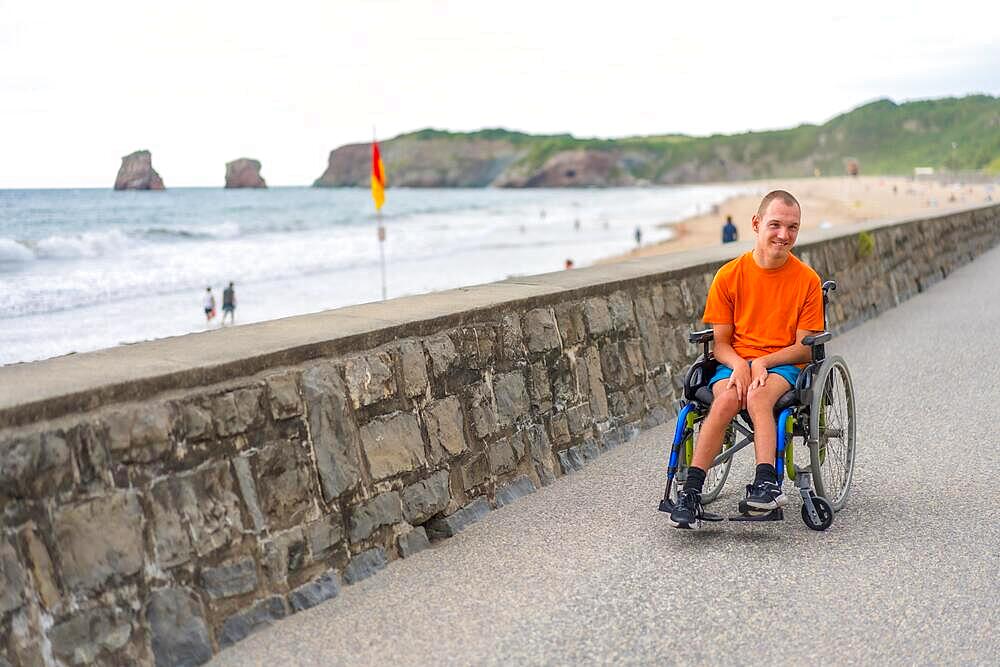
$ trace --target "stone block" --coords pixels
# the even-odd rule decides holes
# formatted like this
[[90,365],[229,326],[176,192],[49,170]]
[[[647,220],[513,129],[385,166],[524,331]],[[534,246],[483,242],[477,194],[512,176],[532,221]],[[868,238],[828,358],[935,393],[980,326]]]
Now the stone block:
[[298,372],[287,372],[267,377],[265,382],[269,399],[270,411],[273,419],[277,421],[291,418],[303,414],[303,405],[298,386]]
[[233,459],[233,466],[240,492],[254,527],[254,532],[259,534],[267,528],[260,506],[256,490],[256,485],[248,457],[244,456],[239,456]]
[[107,447],[107,431],[100,423],[93,420],[84,420],[66,431],[65,440],[75,456],[81,486],[108,486],[110,482],[109,469],[110,457]]
[[24,594],[27,582],[24,569],[18,558],[17,553],[12,545],[5,540],[0,540],[0,617],[23,606],[25,599]]
[[523,374],[518,371],[509,373],[499,374],[494,377],[493,384],[499,423],[501,427],[510,426],[520,420],[526,420],[530,418],[528,397]]
[[[113,653],[127,644],[132,634],[131,620],[119,610],[97,608],[79,612],[49,629],[47,634],[54,656],[72,664],[92,664],[105,651]],[[104,658],[101,662],[113,662]]]
[[409,341],[401,344],[399,348],[400,365],[403,381],[403,392],[406,397],[413,397],[423,395],[427,390],[429,383],[426,362],[422,346],[417,342]]
[[583,315],[588,333],[592,336],[600,336],[609,333],[613,327],[611,318],[607,303],[603,298],[597,297],[592,297],[583,302]]
[[577,379],[578,363],[567,355],[563,355],[550,366],[550,377],[552,382],[553,402],[556,409],[562,410],[568,405],[577,401],[579,393],[579,388]]
[[56,543],[60,545],[60,556],[64,584],[72,591],[91,591],[99,588],[109,581],[119,582],[139,572],[143,568],[144,556],[142,525],[142,511],[135,493],[127,490],[57,509],[54,514],[53,527]]
[[526,351],[523,332],[519,316],[515,313],[507,313],[502,316],[498,330],[498,345],[500,349],[500,357],[507,362],[524,360],[526,356]]
[[628,380],[628,384],[632,384],[637,378],[642,378],[645,374],[646,369],[639,340],[635,339],[630,339],[624,342],[624,352],[626,371],[632,375]]
[[258,582],[256,563],[252,558],[244,558],[234,562],[227,563],[214,567],[206,567],[201,570],[202,589],[213,599],[227,598],[251,592],[257,588]]
[[427,429],[433,461],[437,462],[457,456],[465,452],[468,447],[460,402],[456,397],[450,396],[428,404],[423,411],[424,421]]
[[412,530],[399,536],[397,540],[397,544],[401,558],[407,558],[429,547],[430,545],[425,529],[422,527],[417,527]]
[[267,409],[263,404],[264,389],[260,386],[251,386],[235,390],[233,394],[242,431],[260,428],[266,421],[266,413]]
[[649,366],[659,366],[666,361],[660,328],[657,322],[652,301],[647,297],[640,297],[635,300],[635,305],[639,335],[642,347],[642,352]]
[[588,347],[581,362],[587,369],[587,382],[589,390],[589,400],[592,414],[595,420],[602,421],[609,419],[609,412],[607,396],[604,384],[599,353],[596,347]]
[[216,433],[221,437],[229,437],[245,432],[246,425],[241,418],[236,404],[235,395],[231,392],[212,398],[211,411]]
[[681,320],[685,318],[685,308],[679,282],[672,281],[665,284],[663,288],[663,298],[666,315],[673,320]]
[[187,440],[194,442],[215,438],[215,431],[210,410],[202,405],[199,399],[177,404],[182,433]]
[[517,459],[513,448],[509,439],[503,439],[491,444],[487,448],[487,457],[490,470],[493,475],[499,475],[513,471],[516,467],[517,463]]
[[208,628],[203,616],[201,605],[189,590],[174,588],[168,588],[151,591],[146,611],[146,616],[151,637],[151,647],[156,667],[171,667],[177,665],[198,665],[208,661],[212,656],[212,646]]
[[423,523],[432,516],[444,510],[450,499],[449,474],[448,470],[441,470],[428,477],[402,489],[402,506],[403,518],[409,523],[415,525]]
[[597,459],[600,454],[600,449],[597,443],[594,439],[588,439],[581,443],[578,447],[580,455],[585,464]]
[[112,411],[106,414],[109,432],[111,450],[117,454],[116,458],[123,462],[149,463],[160,459],[170,451],[171,413],[167,405],[163,404],[144,405]]
[[560,348],[561,342],[560,336],[555,318],[551,310],[547,308],[537,308],[528,312],[525,316],[525,334],[529,351],[533,353],[538,353]]
[[329,556],[334,546],[344,539],[345,533],[342,516],[338,513],[320,519],[304,526],[304,532],[313,560],[320,560]]
[[278,595],[261,600],[248,610],[231,616],[225,620],[218,636],[219,648],[225,648],[241,640],[259,630],[286,616],[287,612],[284,599]]
[[[49,551],[38,533],[34,524],[29,524],[20,529],[19,536],[27,561],[27,565],[31,572],[35,590],[43,607],[51,613],[62,602],[53,565]],[[2,601],[3,593],[0,593],[0,615],[2,615],[4,605]],[[5,582],[2,589],[7,590],[8,586]],[[4,576],[0,573],[0,584]]]
[[70,449],[62,434],[58,432],[20,434],[0,440],[0,498],[6,496],[42,498],[66,489],[73,483],[73,474]]
[[155,554],[161,567],[169,568],[189,561],[192,551],[203,557],[228,547],[242,537],[243,523],[239,497],[236,493],[234,480],[227,462],[223,461],[191,473],[168,478],[154,484],[149,494],[153,512],[152,531]]
[[617,291],[608,298],[608,310],[613,328],[623,333],[630,335],[635,332],[635,316],[631,299],[628,294],[623,291]]
[[283,530],[316,518],[318,514],[318,508],[314,501],[314,484],[311,462],[304,446],[294,441],[283,440],[264,447],[251,461],[255,469],[260,508],[271,530]]
[[281,588],[286,585],[289,572],[293,573],[302,568],[306,561],[307,551],[306,540],[301,527],[297,527],[275,535],[271,539],[261,541],[261,563],[264,573],[273,588]]
[[521,498],[532,493],[536,490],[534,485],[530,478],[526,476],[521,476],[509,485],[497,490],[496,495],[496,500],[498,508],[508,505]]
[[310,431],[316,462],[325,501],[329,503],[345,493],[353,490],[361,480],[359,459],[360,435],[348,402],[346,387],[335,367],[330,364],[322,364],[304,371],[302,378],[303,394],[308,411]]
[[478,455],[465,463],[461,469],[461,476],[463,489],[467,491],[479,486],[483,484],[490,479],[490,471],[488,459],[485,455]]
[[354,409],[370,405],[396,395],[396,384],[392,369],[392,360],[388,353],[381,352],[347,359],[344,364],[344,369],[346,384]]
[[390,416],[374,420],[363,427],[360,432],[362,445],[372,476],[376,480],[382,480],[398,474],[412,471],[426,464],[426,457],[421,432],[414,415],[410,413],[397,413]]
[[465,388],[465,395],[469,409],[473,432],[479,439],[485,439],[496,432],[499,427],[496,404],[490,387],[485,382],[479,382]]
[[631,378],[631,374],[622,355],[622,350],[619,344],[615,343],[610,343],[605,345],[600,349],[601,369],[601,374],[605,381],[618,388],[627,387]]
[[490,505],[485,498],[480,497],[460,509],[450,516],[436,518],[426,525],[427,535],[434,540],[454,536],[472,524],[478,522],[491,511]]
[[552,416],[549,421],[549,433],[552,441],[556,446],[568,444],[571,440],[569,426],[567,417],[565,413],[561,413]]
[[532,409],[539,413],[547,413],[553,408],[552,395],[552,389],[548,374],[548,370],[547,365],[543,362],[537,362],[530,365],[529,376],[529,393]]
[[584,322],[583,311],[579,304],[573,303],[563,303],[554,307],[555,316],[564,345],[568,347],[574,346],[582,342],[586,335],[586,330]]
[[374,531],[383,526],[396,524],[402,521],[403,516],[400,496],[397,492],[393,491],[378,495],[362,503],[354,508],[350,518],[349,536],[352,543],[360,542],[369,537]]
[[458,354],[452,341],[448,336],[443,334],[431,337],[424,341],[424,345],[431,363],[431,369],[434,377],[440,377],[448,372],[458,358]]
[[583,434],[589,430],[593,422],[589,404],[584,404],[568,409],[566,412],[568,426],[571,436],[577,436]]
[[628,406],[624,392],[620,391],[615,391],[608,395],[609,411],[612,417],[623,418],[629,414]]
[[578,447],[575,447],[559,451],[558,456],[564,474],[568,474],[577,471],[582,470],[584,463],[581,453]]
[[667,422],[670,418],[665,409],[660,406],[654,406],[642,420],[642,429],[649,429],[661,425]]
[[385,552],[380,546],[360,553],[354,556],[344,571],[343,577],[346,584],[353,584],[364,579],[369,577],[387,566],[387,560]]
[[293,612],[298,612],[315,606],[338,595],[340,591],[339,577],[336,571],[329,570],[314,581],[305,584],[291,591],[288,596],[289,605]]

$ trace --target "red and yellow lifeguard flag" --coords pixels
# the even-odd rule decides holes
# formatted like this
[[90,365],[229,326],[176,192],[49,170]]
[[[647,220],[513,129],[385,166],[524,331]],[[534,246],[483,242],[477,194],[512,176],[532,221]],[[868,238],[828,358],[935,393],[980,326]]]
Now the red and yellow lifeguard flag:
[[377,142],[373,140],[372,149],[372,156],[373,160],[371,182],[372,194],[375,204],[376,210],[380,210],[384,203],[385,199],[385,192],[386,180],[384,166],[380,154]]

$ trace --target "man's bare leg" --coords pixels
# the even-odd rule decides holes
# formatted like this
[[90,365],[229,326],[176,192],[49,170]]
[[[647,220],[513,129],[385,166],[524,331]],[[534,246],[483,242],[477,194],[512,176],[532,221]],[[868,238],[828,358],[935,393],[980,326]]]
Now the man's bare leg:
[[747,409],[753,423],[756,464],[767,463],[773,466],[775,462],[776,434],[776,420],[773,412],[774,406],[779,398],[792,387],[782,376],[770,372],[764,386],[749,390],[747,398]]
[[701,426],[692,461],[692,465],[706,471],[711,467],[715,458],[721,451],[726,428],[741,409],[741,403],[735,388],[726,389],[727,381],[718,381],[713,386],[714,399],[711,407]]

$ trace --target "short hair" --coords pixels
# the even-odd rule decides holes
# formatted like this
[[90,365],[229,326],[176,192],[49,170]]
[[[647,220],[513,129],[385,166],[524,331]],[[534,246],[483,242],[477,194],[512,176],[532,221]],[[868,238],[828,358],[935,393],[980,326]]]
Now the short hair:
[[757,218],[763,220],[763,217],[766,212],[769,205],[774,199],[781,199],[786,204],[790,206],[796,206],[801,211],[801,206],[795,197],[785,190],[774,190],[765,195],[759,206],[756,214]]

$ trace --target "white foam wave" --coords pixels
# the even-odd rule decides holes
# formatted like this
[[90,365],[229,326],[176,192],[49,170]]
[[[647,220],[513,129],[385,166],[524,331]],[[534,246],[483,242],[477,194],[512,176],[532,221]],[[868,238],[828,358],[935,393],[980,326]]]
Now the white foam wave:
[[15,263],[26,262],[34,260],[35,256],[29,248],[18,242],[11,239],[0,238],[0,263]]
[[71,236],[50,236],[35,243],[35,255],[40,258],[53,259],[93,258],[118,253],[126,249],[130,243],[126,235],[116,229],[103,232],[86,232]]

